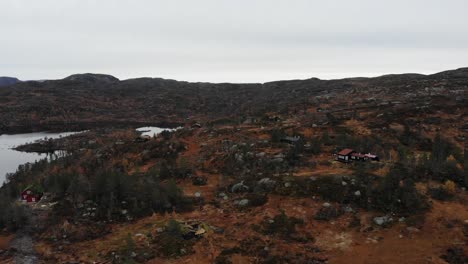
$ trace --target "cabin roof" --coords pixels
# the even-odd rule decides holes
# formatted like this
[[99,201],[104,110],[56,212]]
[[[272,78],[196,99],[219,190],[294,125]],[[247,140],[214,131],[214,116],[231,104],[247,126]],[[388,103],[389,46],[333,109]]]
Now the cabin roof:
[[34,186],[35,185],[30,184],[32,185],[29,185],[25,188],[23,189],[22,193],[28,190],[31,190],[32,192],[32,190]]
[[36,185],[32,184],[29,185],[23,189],[21,193],[23,193],[29,190],[34,193],[38,194],[42,194],[43,192],[41,188]]
[[352,149],[347,148],[345,149],[344,149],[337,153],[338,155],[342,155],[344,156],[348,155],[353,152],[355,151]]

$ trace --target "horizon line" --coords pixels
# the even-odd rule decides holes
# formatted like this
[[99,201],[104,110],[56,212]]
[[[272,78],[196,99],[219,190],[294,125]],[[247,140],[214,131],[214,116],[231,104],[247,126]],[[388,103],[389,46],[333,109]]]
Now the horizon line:
[[15,78],[22,82],[37,81],[35,82],[54,81],[62,80],[74,75],[82,75],[86,74],[111,76],[121,81],[146,78],[172,80],[183,82],[198,83],[209,83],[220,84],[224,83],[239,84],[261,84],[282,81],[296,81],[313,79],[317,79],[327,81],[363,78],[377,78],[390,75],[411,75],[411,74],[428,76],[444,72],[458,70],[468,68],[468,66],[464,67],[452,68],[451,69],[439,71],[403,72],[350,72],[346,73],[338,72],[324,72],[321,74],[317,74],[297,73],[298,77],[282,78],[275,79],[267,78],[270,80],[256,81],[244,81],[240,80],[236,81],[232,80],[220,81],[216,81],[215,79],[209,80],[201,80],[193,78],[180,78],[181,76],[177,77],[173,74],[162,74],[159,76],[149,76],[141,75],[133,77],[124,77],[122,78],[118,76],[120,74],[113,74],[98,72],[80,72],[66,75],[65,77],[59,78],[28,79],[24,79],[13,76],[4,75],[0,77]]

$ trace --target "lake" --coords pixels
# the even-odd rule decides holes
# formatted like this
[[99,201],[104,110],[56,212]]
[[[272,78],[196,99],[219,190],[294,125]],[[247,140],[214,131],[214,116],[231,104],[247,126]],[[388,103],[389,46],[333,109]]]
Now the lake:
[[150,126],[148,127],[141,127],[136,129],[137,131],[142,132],[142,136],[147,136],[154,137],[152,136],[157,135],[160,133],[164,131],[174,131],[180,128],[174,128],[174,129],[155,127]]
[[21,152],[11,149],[14,147],[28,143],[31,143],[37,140],[46,138],[56,138],[63,137],[77,133],[77,132],[52,133],[42,132],[37,132],[35,133],[31,133],[8,135],[0,135],[0,185],[5,181],[7,173],[12,173],[16,171],[19,165],[31,162],[31,163],[42,159],[47,158],[47,154],[31,153]]

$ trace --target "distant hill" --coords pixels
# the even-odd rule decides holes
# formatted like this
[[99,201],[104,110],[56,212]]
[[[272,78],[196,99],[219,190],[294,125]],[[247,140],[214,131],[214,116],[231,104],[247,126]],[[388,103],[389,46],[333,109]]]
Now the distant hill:
[[16,78],[12,77],[0,77],[0,87],[3,86],[7,86],[15,84],[21,81]]
[[97,82],[110,83],[119,81],[119,79],[115,77],[110,75],[100,74],[84,73],[86,74],[75,74],[65,78],[64,80],[82,82],[90,83]]
[[[418,111],[464,111],[461,107],[467,102],[463,95],[468,89],[468,67],[430,75],[414,74],[396,74],[370,78],[351,78],[335,80],[322,80],[315,78],[303,80],[290,80],[262,83],[239,84],[231,83],[197,83],[156,78],[142,78],[122,80],[109,75],[85,73],[72,75],[60,80],[32,81],[22,82],[0,89],[0,132],[21,132],[33,130],[64,130],[64,128],[85,129],[92,127],[136,123],[153,124],[161,122],[183,123],[189,118],[210,120],[254,116],[262,117],[266,113],[295,114],[324,105],[333,113],[341,113],[358,107],[359,111],[375,108],[381,109],[388,107],[387,112],[395,110],[392,105],[397,105],[399,110],[414,114]],[[329,106],[337,102],[341,102],[339,106]]]

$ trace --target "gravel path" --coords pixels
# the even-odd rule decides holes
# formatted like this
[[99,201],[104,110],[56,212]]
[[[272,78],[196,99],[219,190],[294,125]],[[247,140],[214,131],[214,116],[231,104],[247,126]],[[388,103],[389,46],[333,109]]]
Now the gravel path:
[[13,249],[14,253],[14,263],[21,264],[38,264],[38,258],[34,248],[32,234],[34,229],[32,223],[34,223],[36,216],[29,207],[26,207],[27,213],[27,222],[23,228],[17,231],[15,237],[12,241],[10,245],[11,249]]

